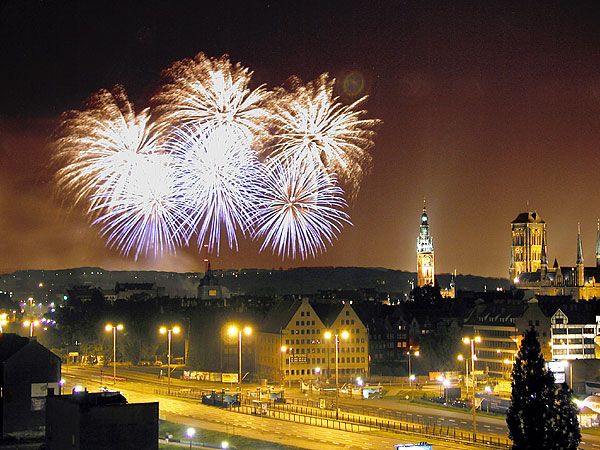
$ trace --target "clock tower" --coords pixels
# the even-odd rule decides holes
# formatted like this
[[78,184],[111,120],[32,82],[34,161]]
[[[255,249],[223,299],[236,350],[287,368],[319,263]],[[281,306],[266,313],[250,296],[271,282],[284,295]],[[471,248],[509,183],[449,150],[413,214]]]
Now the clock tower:
[[435,281],[435,259],[432,238],[429,233],[429,227],[425,204],[424,204],[420,222],[420,231],[417,240],[417,245],[416,249],[417,253],[417,284],[420,288],[425,285],[434,285]]

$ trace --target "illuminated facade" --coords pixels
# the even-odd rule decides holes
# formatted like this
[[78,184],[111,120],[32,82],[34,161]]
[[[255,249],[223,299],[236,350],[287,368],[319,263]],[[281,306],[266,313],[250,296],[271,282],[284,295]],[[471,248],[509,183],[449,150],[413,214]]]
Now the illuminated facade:
[[519,275],[524,272],[535,272],[541,268],[542,260],[542,253],[546,253],[546,224],[536,212],[526,212],[518,215],[516,219],[512,221],[511,226],[512,245],[511,248],[511,263],[509,271],[511,280],[516,280]]
[[435,285],[435,258],[432,239],[429,232],[428,218],[425,205],[424,204],[420,224],[420,231],[418,236],[416,249],[417,253],[417,285],[420,287],[427,285]]
[[570,296],[575,300],[586,300],[594,298],[600,298],[600,223],[597,230],[596,263],[594,267],[584,267],[583,248],[580,229],[578,229],[576,255],[576,265],[572,267],[561,267],[555,259],[552,267],[548,267],[546,231],[546,225],[536,212],[520,213],[512,223],[512,235],[511,258],[509,270],[511,281],[515,288],[531,290],[537,295],[545,295],[556,296],[563,295]]
[[[368,331],[348,301],[334,304],[312,304],[307,299],[290,301],[282,300],[269,313],[257,334],[256,351],[256,369],[259,376],[272,380],[293,381],[316,379],[327,380],[335,379],[335,334],[339,336],[339,351],[338,368],[340,381],[347,382],[358,376],[364,377],[368,374],[369,360]],[[341,338],[343,331],[348,333],[347,338]],[[327,338],[327,331],[332,335]]]

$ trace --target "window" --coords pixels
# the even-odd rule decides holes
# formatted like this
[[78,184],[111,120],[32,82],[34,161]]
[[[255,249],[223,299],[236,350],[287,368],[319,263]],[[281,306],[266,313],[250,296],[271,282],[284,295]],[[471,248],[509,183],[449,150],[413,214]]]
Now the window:
[[296,321],[296,326],[299,326],[299,321]]
[[350,314],[349,310],[346,310],[345,315],[347,316],[351,315]]
[[563,323],[563,318],[556,318],[554,322],[556,324],[563,324],[564,322]]
[[304,312],[301,312],[301,316],[304,317]]
[[568,330],[568,334],[582,334],[582,328],[569,328]]
[[308,310],[306,313],[306,316],[310,316],[310,312]]

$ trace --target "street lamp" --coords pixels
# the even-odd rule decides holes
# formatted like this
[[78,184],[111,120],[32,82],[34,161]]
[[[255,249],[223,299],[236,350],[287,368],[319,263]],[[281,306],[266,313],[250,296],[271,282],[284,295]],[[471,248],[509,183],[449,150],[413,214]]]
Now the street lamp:
[[34,335],[34,327],[36,327],[40,325],[40,322],[37,320],[27,320],[23,322],[23,326],[25,327],[29,327],[29,337],[33,337]]
[[192,449],[192,439],[195,434],[195,429],[190,427],[190,428],[187,429],[186,432],[187,437],[190,439],[190,450]]
[[[349,335],[348,331],[342,331],[341,335],[335,334],[335,363],[336,385],[336,397],[335,401],[336,405],[336,420],[339,419],[339,355],[339,337],[344,339],[348,339]],[[324,336],[326,339],[330,339],[332,335],[330,332],[325,332]]]
[[121,324],[114,326],[108,323],[105,327],[106,332],[107,331],[112,331],[113,333],[113,384],[116,384],[116,342],[117,330],[122,331],[125,327]]
[[288,362],[288,389],[292,390],[291,389],[291,358],[292,350],[293,350],[290,346],[288,349],[285,345],[281,347],[281,352],[285,354],[289,349]]
[[238,328],[232,325],[228,330],[229,335],[232,336],[238,335],[238,381],[240,394],[242,391],[242,333],[249,335],[252,333],[252,329],[250,327],[246,326],[243,330]]
[[476,405],[475,401],[476,387],[475,364],[475,358],[476,360],[474,343],[481,343],[482,340],[480,336],[476,336],[471,338],[467,337],[463,337],[463,343],[470,344],[471,354],[471,372],[473,380],[472,402],[473,416],[473,434],[474,440],[476,437]]
[[167,333],[168,343],[168,381],[168,395],[170,395],[170,388],[171,368],[170,370],[171,362],[171,349],[172,333],[177,334],[181,331],[179,326],[175,326],[168,329],[164,326],[159,329],[159,333],[163,334]]
[[465,357],[461,354],[460,353],[457,357],[458,361],[465,361],[465,380],[466,394],[468,397],[468,391],[469,393],[468,386],[468,378],[469,374],[468,365],[468,359],[464,358]]
[[[405,353],[408,355],[408,374],[409,382],[411,389],[411,401],[415,402],[414,401],[414,396],[413,383],[412,383],[415,378],[413,374],[412,375],[411,364],[411,352],[410,350]],[[414,351],[414,355],[415,357],[419,357],[420,356],[420,352],[418,351]]]

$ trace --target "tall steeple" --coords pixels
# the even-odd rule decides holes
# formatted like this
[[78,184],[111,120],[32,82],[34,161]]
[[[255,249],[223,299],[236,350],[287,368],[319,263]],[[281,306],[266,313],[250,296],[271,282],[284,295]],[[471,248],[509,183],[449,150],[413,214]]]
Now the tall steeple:
[[580,228],[580,223],[578,223],[577,251],[577,286],[584,286],[584,262],[582,244]]
[[598,219],[597,230],[597,234],[596,253],[596,267],[600,267],[600,219]]
[[541,262],[540,265],[540,275],[541,280],[545,280],[547,276],[548,263],[547,259],[546,238],[546,234],[544,229],[542,236]]
[[429,233],[429,229],[428,218],[425,201],[424,199],[424,204],[420,222],[420,229],[416,247],[417,255],[417,285],[420,287],[429,284],[434,286],[435,278],[435,264],[432,238]]

